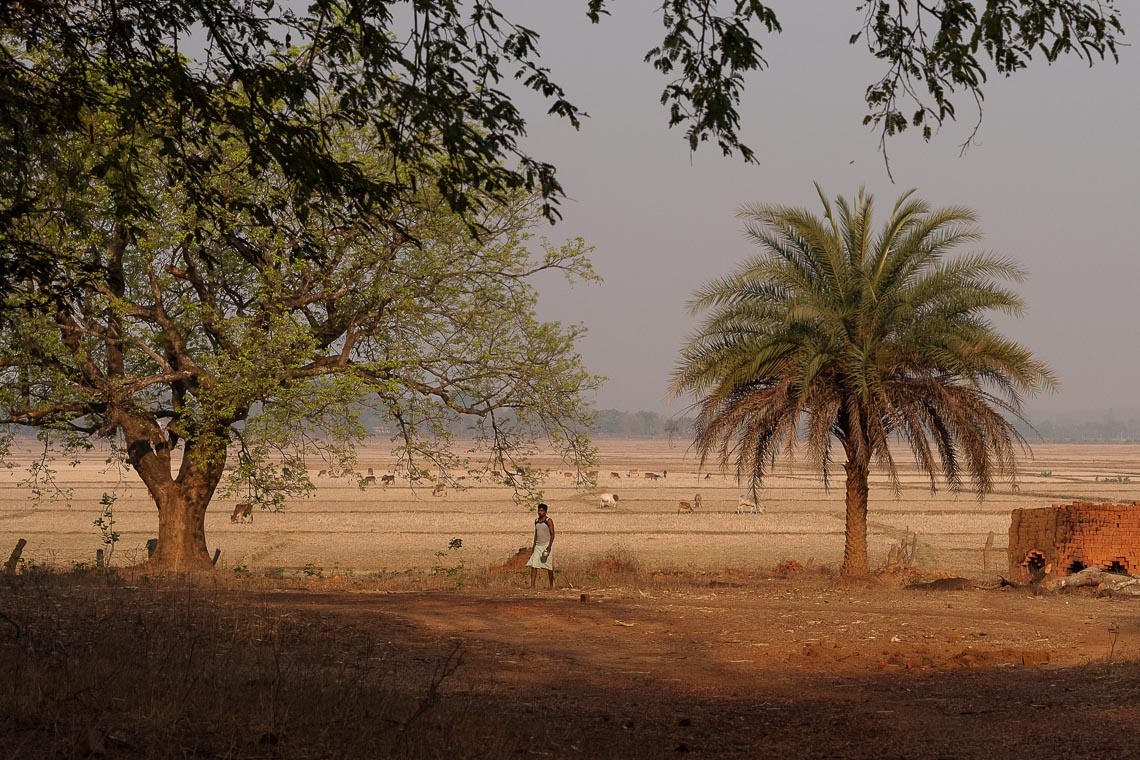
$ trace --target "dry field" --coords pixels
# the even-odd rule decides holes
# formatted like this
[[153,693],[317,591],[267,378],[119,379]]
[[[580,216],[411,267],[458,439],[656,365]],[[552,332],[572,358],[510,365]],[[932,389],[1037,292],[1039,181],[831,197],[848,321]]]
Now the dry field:
[[[558,528],[558,589],[525,591],[523,573],[424,574],[432,565],[497,566],[529,539],[531,515],[503,488],[479,482],[439,498],[400,481],[386,489],[320,477],[316,496],[244,525],[229,523],[233,500],[219,500],[208,517],[207,542],[222,550],[223,571],[195,588],[143,583],[97,573],[30,573],[36,564],[88,562],[98,546],[99,497],[118,481],[96,455],[60,474],[73,499],[33,503],[15,486],[22,473],[9,470],[0,484],[0,542],[29,541],[23,573],[0,577],[0,683],[0,758],[239,758],[284,760],[332,757],[455,758],[549,757],[636,760],[688,754],[720,758],[1053,758],[1138,756],[1133,707],[1140,696],[1140,623],[1134,602],[1095,598],[1089,589],[1049,597],[1011,588],[934,592],[905,590],[898,575],[847,582],[831,574],[772,572],[782,558],[837,566],[842,552],[842,488],[827,494],[805,468],[788,467],[764,490],[764,515],[735,515],[738,490],[727,476],[698,477],[694,461],[664,443],[603,441],[601,489],[621,495],[617,510],[600,510],[596,493],[577,492],[558,475],[545,488]],[[906,472],[898,500],[880,480],[872,492],[871,549],[876,565],[905,529],[918,530],[923,570],[986,578],[981,549],[990,530],[996,534],[991,576],[1001,571],[1010,508],[1081,499],[1134,500],[1133,484],[1102,479],[1137,477],[1140,446],[1039,446],[1015,494],[1007,487],[984,502],[930,491],[915,471]],[[116,566],[140,559],[156,525],[155,510],[139,484],[119,485]],[[364,451],[360,465],[383,475],[390,463],[380,449]],[[676,514],[676,504],[700,491],[705,506],[696,514]],[[445,551],[452,536],[464,539],[460,552]],[[669,476],[647,482],[645,470]]]
[[[844,529],[842,480],[836,480],[829,494],[804,463],[782,464],[761,494],[765,515],[735,514],[740,490],[732,478],[715,470],[707,479],[683,445],[672,447],[665,441],[601,441],[598,489],[578,491],[553,458],[536,462],[552,471],[543,491],[558,529],[558,563],[588,562],[614,549],[622,550],[649,569],[712,571],[728,568],[759,572],[786,558],[835,567],[841,561]],[[462,538],[463,549],[447,558],[449,564],[461,559],[471,568],[499,564],[529,540],[532,515],[513,502],[510,489],[468,478],[441,497],[432,497],[430,486],[412,489],[406,480],[359,489],[349,478],[315,477],[316,496],[291,502],[282,513],[256,512],[253,524],[231,524],[232,499],[217,498],[207,517],[207,542],[222,551],[221,567],[294,573],[308,566],[322,568],[325,574],[416,571],[431,568],[452,537]],[[982,503],[968,493],[957,497],[942,488],[932,496],[928,481],[911,466],[902,472],[902,493],[896,499],[880,474],[872,484],[869,542],[873,566],[885,561],[888,549],[908,528],[919,533],[919,561],[926,569],[981,578],[1004,571],[1010,509],[1077,500],[1140,500],[1140,445],[1038,445],[1034,460],[1023,463],[1019,493],[1004,484]],[[47,496],[36,502],[19,484],[33,455],[27,451],[15,455],[16,468],[0,472],[0,546],[9,547],[21,536],[29,540],[24,555],[27,561],[69,568],[73,562],[91,561],[102,540],[91,522],[100,514],[99,497],[116,487],[119,476],[105,465],[103,453],[91,452],[75,467],[59,464],[58,483],[71,491],[71,500]],[[121,535],[114,564],[128,564],[143,558],[145,540],[156,533],[157,517],[152,501],[132,473],[119,483],[114,525]],[[378,477],[390,471],[391,460],[384,445],[360,451],[359,471],[371,467]],[[691,499],[700,492],[704,506],[695,514],[677,514],[678,501]],[[617,509],[599,509],[599,492],[619,494]],[[996,534],[989,567],[984,569],[982,548],[990,531]],[[1106,477],[1130,476],[1135,482],[1102,482]],[[645,479],[644,472],[666,474],[659,480]]]

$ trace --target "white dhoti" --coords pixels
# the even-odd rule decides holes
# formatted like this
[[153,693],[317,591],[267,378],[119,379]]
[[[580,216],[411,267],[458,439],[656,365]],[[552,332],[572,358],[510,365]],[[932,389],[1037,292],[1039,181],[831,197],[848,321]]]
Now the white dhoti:
[[544,521],[535,520],[534,550],[526,565],[528,567],[553,571],[552,556],[552,542],[553,536],[550,526]]
[[553,570],[552,557],[552,549],[548,549],[549,544],[536,544],[531,556],[525,566],[540,569]]

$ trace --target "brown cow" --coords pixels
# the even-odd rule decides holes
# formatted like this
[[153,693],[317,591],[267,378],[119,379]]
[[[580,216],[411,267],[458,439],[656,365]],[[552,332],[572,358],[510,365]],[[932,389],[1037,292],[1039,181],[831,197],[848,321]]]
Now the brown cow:
[[446,489],[444,483],[437,483],[434,487],[432,492],[432,496],[446,496]]
[[680,501],[678,504],[678,513],[686,512],[689,513],[693,513],[694,509],[692,505],[688,502],[684,501]]
[[231,518],[231,523],[241,522],[244,523],[247,517],[252,524],[253,517],[252,510],[254,505],[250,502],[240,502],[235,505]]
[[656,473],[649,472],[644,473],[644,478],[648,480],[652,480],[654,481],[659,480],[661,476]]
[[364,479],[364,484],[370,484],[375,485],[377,482],[375,475],[369,474]]
[[395,480],[395,474],[386,474],[381,476],[381,482],[384,487],[390,484],[394,484]]

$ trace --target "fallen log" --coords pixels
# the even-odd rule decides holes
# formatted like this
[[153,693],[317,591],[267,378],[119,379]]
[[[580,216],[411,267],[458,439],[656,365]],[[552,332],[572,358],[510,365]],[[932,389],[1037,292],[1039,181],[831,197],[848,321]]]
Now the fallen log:
[[1029,584],[1007,579],[1003,576],[999,576],[1000,580],[999,587],[1008,587],[1017,589],[1026,588],[1031,584]]
[[1140,597],[1140,578],[1130,577],[1126,577],[1126,579],[1114,584],[1106,583],[1099,587],[1097,594],[1098,596],[1112,598],[1129,597],[1133,598]]
[[913,583],[904,587],[910,590],[939,591],[957,591],[969,589],[972,585],[972,581],[968,578],[956,577],[944,578],[924,583]]
[[1064,588],[1071,588],[1089,586],[1096,586],[1102,583],[1109,574],[1099,567],[1091,566],[1071,575],[1059,577],[1052,579],[1045,584],[1049,590],[1054,591]]

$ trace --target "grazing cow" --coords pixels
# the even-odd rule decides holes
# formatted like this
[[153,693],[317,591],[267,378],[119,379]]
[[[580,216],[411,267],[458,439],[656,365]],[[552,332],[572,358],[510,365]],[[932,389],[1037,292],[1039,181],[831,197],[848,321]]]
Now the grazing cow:
[[253,517],[252,510],[254,505],[250,502],[240,502],[235,505],[231,518],[231,523],[241,522],[244,523],[247,517],[252,524]]
[[318,473],[317,477],[324,477],[328,475],[328,470],[326,469],[321,469]]
[[765,510],[757,504],[757,502],[744,496],[741,496],[738,501],[738,505],[736,511],[737,514],[751,513],[754,514],[762,514]]
[[695,509],[700,509],[702,506],[702,497],[700,493],[697,493],[694,498],[693,505]]
[[620,499],[617,494],[604,493],[600,495],[600,503],[599,508],[614,507],[616,508],[616,504]]
[[686,512],[689,513],[693,513],[694,509],[692,505],[688,502],[684,501],[680,501],[678,504],[678,513]]
[[293,473],[291,469],[286,466],[282,466],[282,476],[287,479],[292,477]]
[[619,479],[619,481],[622,477],[620,473],[615,471],[611,471],[610,473],[610,477],[612,478]]
[[593,480],[597,480],[599,476],[599,471],[593,470],[586,472],[586,478]]
[[390,484],[394,484],[395,480],[395,474],[387,474],[381,476],[381,484],[385,487]]
[[372,474],[368,474],[364,479],[364,483],[367,484],[375,485],[377,481],[376,477]]
[[704,480],[708,480],[711,479],[711,473],[706,473],[704,477]]
[[636,478],[639,473],[638,468],[631,468],[628,472],[628,478]]
[[446,496],[446,489],[444,483],[437,483],[434,487],[432,492],[432,496]]
[[659,480],[661,476],[655,473],[651,472],[644,473],[644,478],[648,480],[652,480],[654,481]]

